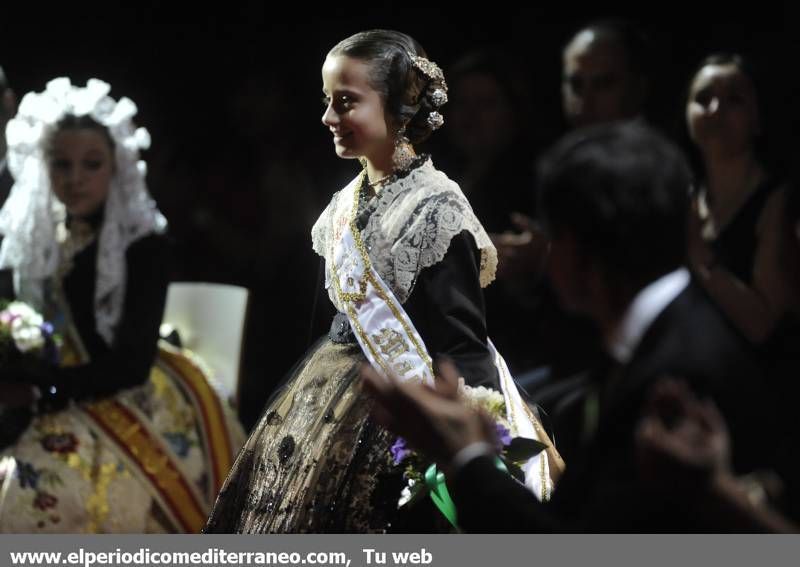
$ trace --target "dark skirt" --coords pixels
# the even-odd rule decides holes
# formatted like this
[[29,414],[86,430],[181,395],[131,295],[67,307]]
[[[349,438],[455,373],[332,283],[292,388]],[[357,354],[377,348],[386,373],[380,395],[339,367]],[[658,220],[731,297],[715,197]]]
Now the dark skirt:
[[397,515],[397,503],[403,483],[400,469],[392,465],[389,449],[394,439],[390,434],[372,423],[369,418],[369,405],[360,388],[359,367],[365,360],[358,344],[339,344],[325,339],[316,344],[289,375],[283,387],[273,396],[237,460],[220,494],[204,531],[208,533],[300,533],[304,532],[365,533],[389,531]]

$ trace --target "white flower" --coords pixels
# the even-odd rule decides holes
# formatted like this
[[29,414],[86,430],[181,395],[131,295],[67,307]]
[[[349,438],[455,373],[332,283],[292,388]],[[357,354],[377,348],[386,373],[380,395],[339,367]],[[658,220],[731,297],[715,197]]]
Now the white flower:
[[415,484],[416,484],[414,479],[408,479],[408,485],[402,489],[400,498],[398,501],[397,507],[399,508],[407,504],[412,498],[414,494],[412,490]]
[[12,326],[12,336],[18,349],[23,353],[42,348],[44,345],[44,338],[40,328],[29,326],[21,326],[18,328],[14,328],[17,326]]
[[21,320],[27,324],[31,324],[40,325],[44,323],[42,316],[25,303],[17,301],[9,303],[5,311],[9,313],[13,318]]
[[501,393],[493,389],[487,388],[483,386],[479,386],[475,387],[465,386],[466,393],[469,398],[481,404],[490,403],[503,403],[503,397]]
[[9,325],[11,335],[18,349],[24,353],[44,347],[45,338],[42,331],[42,327],[44,320],[42,316],[25,303],[19,302],[11,302],[4,311],[1,319]]
[[407,504],[412,498],[412,494],[410,488],[406,486],[401,492],[400,500],[399,498],[397,507],[399,508]]
[[429,114],[427,121],[430,127],[434,130],[440,129],[444,122],[444,117],[438,112],[434,111]]
[[505,417],[505,401],[502,393],[496,390],[482,386],[472,387],[464,385],[461,389],[466,400],[471,406],[483,409],[496,419]]
[[448,97],[446,93],[443,89],[437,88],[432,92],[431,98],[433,105],[438,108],[448,102]]

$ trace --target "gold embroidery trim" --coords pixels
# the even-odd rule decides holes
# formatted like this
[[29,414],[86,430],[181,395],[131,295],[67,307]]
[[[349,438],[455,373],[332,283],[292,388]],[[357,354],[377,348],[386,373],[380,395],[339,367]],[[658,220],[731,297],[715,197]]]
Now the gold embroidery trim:
[[106,399],[86,406],[86,411],[126,453],[138,466],[154,487],[159,488],[159,493],[185,532],[197,534],[205,523],[206,512],[173,462],[131,412],[114,399]]
[[375,360],[377,360],[386,375],[389,376],[391,373],[390,369],[386,366],[383,360],[368,337],[357,318],[354,308],[348,304],[347,308],[353,322],[356,331],[367,346]]
[[[349,222],[349,226],[355,242],[356,248],[364,264],[365,274],[367,279],[398,321],[413,344],[415,349],[433,377],[432,361],[426,350],[416,339],[414,331],[408,326],[400,310],[389,297],[372,273],[371,261],[358,229],[355,223],[361,188],[366,171],[362,172],[354,188],[353,203]],[[359,282],[362,293],[342,293],[335,262],[331,261],[331,269],[336,293],[341,302],[360,302],[366,300],[366,285],[363,281]],[[376,351],[362,328],[359,334],[368,346],[376,360],[380,360]],[[355,311],[348,305],[348,311],[353,319],[356,320]],[[381,361],[382,368],[387,372],[385,364]]]
[[[116,478],[129,476],[128,470],[118,473],[116,462],[101,464],[95,466],[85,460],[76,452],[69,453],[56,455],[65,465],[79,473],[84,480],[91,485],[91,491],[86,501],[87,523],[85,527],[85,533],[99,533],[103,524],[106,520],[110,511],[108,500],[108,487]],[[57,425],[57,421],[50,414],[41,417],[41,421],[36,430],[44,436],[51,435],[60,435],[72,432]],[[97,452],[101,449],[95,444],[93,460],[97,460]]]
[[189,358],[178,351],[168,348],[161,344],[159,348],[159,355],[156,363],[162,362],[187,388],[192,396],[195,408],[198,412],[198,417],[203,420],[207,436],[206,443],[211,462],[214,490],[212,495],[212,501],[222,486],[233,463],[233,453],[232,444],[228,434],[227,423],[220,401],[206,379],[202,369]]
[[[543,503],[549,500],[550,495],[548,492],[548,478],[545,465],[545,460],[547,453],[540,458],[540,480],[542,488],[542,492],[541,499]],[[523,400],[522,404],[523,408],[538,434],[541,438],[541,430],[534,416]],[[506,386],[508,392],[510,377],[500,364],[496,364],[502,380]],[[512,421],[519,429],[517,417],[514,408],[513,401],[509,395],[509,410],[510,416]],[[545,435],[544,439],[547,439]]]
[[93,483],[94,491],[87,499],[86,506],[90,519],[87,529],[87,533],[98,533],[102,524],[108,516],[110,509],[108,501],[108,488],[112,481],[118,476],[117,469],[117,464],[112,462],[100,465]]

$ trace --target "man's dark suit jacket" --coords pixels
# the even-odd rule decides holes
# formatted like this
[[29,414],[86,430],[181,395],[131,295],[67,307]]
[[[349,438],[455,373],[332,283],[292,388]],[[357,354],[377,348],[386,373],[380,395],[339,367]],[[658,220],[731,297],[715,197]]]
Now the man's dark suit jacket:
[[[691,281],[687,287],[656,319],[646,332],[627,365],[598,372],[586,380],[579,395],[573,396],[572,405],[555,424],[557,438],[561,428],[575,448],[550,502],[542,504],[520,484],[496,469],[489,458],[479,458],[471,461],[457,474],[452,487],[462,529],[473,532],[681,532],[707,529],[697,524],[690,483],[675,481],[674,485],[658,487],[641,481],[634,444],[635,429],[646,403],[648,392],[655,382],[666,377],[683,378],[699,395],[712,397],[725,414],[734,444],[734,462],[738,471],[749,470],[770,460],[767,438],[763,432],[769,430],[769,404],[754,355],[743,338],[735,332],[697,282]],[[586,399],[594,394],[599,404],[599,417],[588,433],[584,410]]]

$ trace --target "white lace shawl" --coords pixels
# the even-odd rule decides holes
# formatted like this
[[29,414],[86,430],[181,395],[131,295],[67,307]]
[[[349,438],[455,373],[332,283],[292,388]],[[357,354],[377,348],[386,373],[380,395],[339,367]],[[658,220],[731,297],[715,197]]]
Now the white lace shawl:
[[59,266],[70,258],[61,258],[61,244],[69,235],[65,228],[66,208],[52,194],[42,143],[48,129],[66,114],[89,115],[107,128],[115,142],[116,170],[105,206],[104,219],[99,235],[94,305],[97,331],[108,344],[113,344],[116,326],[121,315],[126,291],[126,250],[135,241],[149,234],[165,232],[167,223],[148,193],[145,182],[146,164],[139,160],[139,149],[148,147],[150,139],[146,130],[134,126],[132,119],[138,109],[130,99],[122,98],[117,102],[108,95],[110,85],[91,78],[85,88],[71,86],[69,79],[61,78],[49,82],[44,92],[27,94],[22,100],[16,117],[9,122],[6,131],[8,146],[8,166],[16,181],[0,213],[0,231],[4,236],[0,253],[0,268],[12,268],[15,273],[15,287],[19,298],[42,309],[45,280],[54,276]]
[[[485,287],[494,280],[497,264],[497,252],[488,235],[475,215],[469,203],[457,184],[433,166],[432,161],[428,159],[405,176],[383,187],[377,197],[378,202],[362,233],[373,266],[401,303],[407,300],[421,271],[439,262],[444,258],[453,237],[465,230],[472,235],[480,252],[480,286]],[[327,244],[333,233],[331,214],[336,208],[337,198],[344,191],[353,191],[360,179],[360,175],[341,191],[334,194],[331,201],[312,228],[312,248],[326,260],[326,286],[332,301],[336,304],[330,284],[330,248]]]

